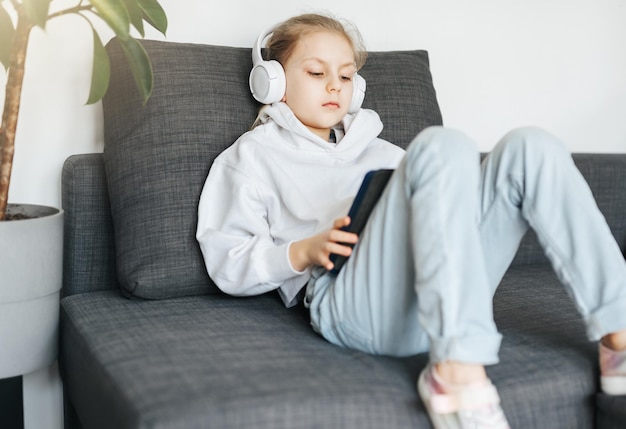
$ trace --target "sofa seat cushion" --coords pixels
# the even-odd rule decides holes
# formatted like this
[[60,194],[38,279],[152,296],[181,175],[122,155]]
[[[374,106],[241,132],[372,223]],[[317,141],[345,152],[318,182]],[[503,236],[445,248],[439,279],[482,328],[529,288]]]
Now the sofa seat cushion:
[[414,412],[421,407],[415,392],[415,382],[420,365],[414,364],[410,369],[399,360],[371,356],[333,346],[314,333],[310,327],[304,308],[285,309],[277,296],[269,295],[252,298],[233,298],[217,295],[178,298],[160,301],[127,300],[113,290],[65,297],[62,307],[63,378],[83,427],[96,428],[304,428],[335,427],[373,428],[392,427],[426,427],[426,415]]
[[584,323],[572,300],[547,264],[514,266],[508,271],[494,297],[494,318],[503,338],[500,355],[501,363],[487,368],[489,374],[498,387],[505,411],[513,427],[560,428],[594,428],[594,403],[598,385],[597,343],[591,342],[587,339]]
[[[300,308],[285,309],[274,294],[251,298],[233,298],[220,295],[185,297],[159,301],[127,300],[113,290],[69,296],[62,301],[61,363],[64,382],[84,427],[101,428],[307,428],[330,427],[355,428],[386,428],[429,427],[424,409],[417,396],[415,382],[427,359],[426,354],[402,359],[373,356],[331,345],[311,331],[306,311]],[[499,389],[505,411],[513,427],[588,428],[593,426],[593,401],[597,385],[595,348],[585,339],[583,325],[571,301],[547,266],[525,266],[511,269],[495,297],[496,319],[504,337],[500,364],[487,369]]]

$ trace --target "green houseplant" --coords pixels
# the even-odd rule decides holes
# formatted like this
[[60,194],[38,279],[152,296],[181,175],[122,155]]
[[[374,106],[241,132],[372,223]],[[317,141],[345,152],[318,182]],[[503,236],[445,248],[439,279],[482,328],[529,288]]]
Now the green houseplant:
[[131,27],[144,37],[144,21],[165,35],[167,27],[167,19],[164,11],[157,0],[78,0],[75,6],[51,12],[51,6],[56,0],[0,0],[0,61],[8,73],[5,91],[5,99],[0,130],[0,221],[5,220],[8,202],[8,196],[15,144],[15,137],[20,105],[26,55],[30,32],[36,26],[43,28],[49,20],[65,15],[76,14],[84,18],[93,31],[94,58],[93,63],[91,88],[87,103],[91,104],[100,100],[107,90],[110,70],[108,57],[100,37],[91,20],[102,20],[115,34],[121,43],[141,94],[145,102],[149,98],[152,88],[152,71],[149,59],[141,44],[131,34]]
[[[108,56],[94,22],[102,21],[120,41],[145,104],[150,96],[153,84],[151,63],[144,49],[131,32],[144,36],[144,23],[149,24],[165,35],[168,18],[157,0],[0,0],[0,62],[5,68],[7,80],[0,133],[0,379],[24,374],[24,381],[43,371],[56,360],[60,291],[62,282],[63,226],[63,211],[57,208],[25,204],[8,204],[8,196],[24,75],[25,62],[29,38],[32,29],[38,27],[44,29],[48,20],[72,14],[82,17],[93,32],[93,62],[91,86],[87,104],[95,103],[103,97],[108,87],[110,70]],[[31,423],[26,426],[43,427],[40,423]],[[40,415],[40,411],[24,415]]]

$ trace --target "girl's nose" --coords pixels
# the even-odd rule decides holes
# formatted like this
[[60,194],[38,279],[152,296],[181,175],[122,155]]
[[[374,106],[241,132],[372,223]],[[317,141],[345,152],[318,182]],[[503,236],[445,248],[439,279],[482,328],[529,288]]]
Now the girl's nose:
[[339,78],[337,77],[330,77],[328,82],[327,85],[327,89],[329,92],[338,91],[341,89],[341,82]]

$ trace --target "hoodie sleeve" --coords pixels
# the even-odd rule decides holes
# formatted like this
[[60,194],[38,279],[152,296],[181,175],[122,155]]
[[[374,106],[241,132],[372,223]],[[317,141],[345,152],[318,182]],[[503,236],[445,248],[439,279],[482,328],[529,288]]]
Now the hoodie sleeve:
[[278,288],[287,281],[303,275],[305,273],[294,271],[289,260],[289,243],[276,244],[272,238],[267,220],[267,206],[260,190],[254,181],[243,172],[222,162],[218,159],[213,164],[204,186],[198,208],[198,224],[196,236],[200,246],[208,273],[219,288],[226,293],[237,296],[244,296],[261,294]]

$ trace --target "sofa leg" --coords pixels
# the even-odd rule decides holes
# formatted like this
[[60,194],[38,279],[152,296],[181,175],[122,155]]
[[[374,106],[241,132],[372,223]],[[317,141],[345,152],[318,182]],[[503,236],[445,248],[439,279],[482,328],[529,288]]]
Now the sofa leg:
[[67,396],[64,390],[64,408],[63,406],[64,414],[64,429],[82,429],[82,428],[75,410],[72,404],[69,399],[68,394]]
[[596,396],[596,429],[623,429],[626,425],[626,396],[613,396],[602,393],[598,393]]

